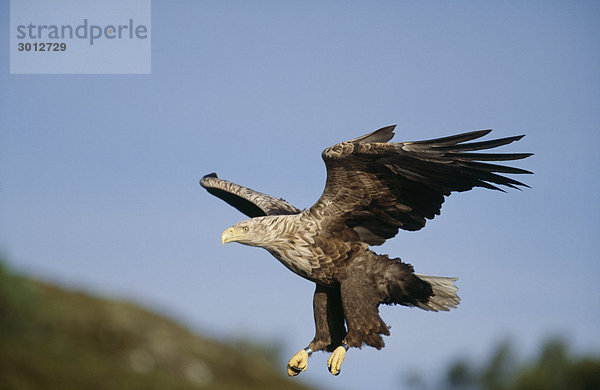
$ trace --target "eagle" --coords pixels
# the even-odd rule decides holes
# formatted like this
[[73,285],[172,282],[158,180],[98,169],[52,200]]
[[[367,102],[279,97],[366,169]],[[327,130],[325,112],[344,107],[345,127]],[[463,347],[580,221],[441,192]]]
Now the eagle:
[[416,231],[440,213],[445,198],[453,192],[467,191],[479,187],[506,192],[504,188],[519,189],[528,185],[501,174],[531,174],[527,170],[493,163],[528,158],[532,153],[483,153],[479,151],[495,148],[520,140],[524,135],[482,141],[478,139],[489,134],[492,130],[478,130],[441,138],[412,142],[388,142],[394,137],[395,124],[327,148],[322,153],[327,173],[325,188],[321,196],[311,208],[300,210],[286,201],[219,178],[214,172],[205,176],[199,182],[209,193],[225,201],[250,218],[234,225],[223,232],[221,238],[223,244],[233,242],[265,249],[291,271],[316,284],[313,299],[315,335],[311,342],[292,357],[287,364],[288,375],[294,376],[307,369],[308,358],[316,351],[332,352],[327,362],[328,370],[334,375],[338,375],[349,347],[360,348],[365,345],[380,349],[384,347],[383,335],[390,335],[389,328],[379,315],[378,308],[380,304],[409,306],[431,311],[449,311],[460,303],[455,284],[457,278],[432,276],[415,273],[413,266],[397,258],[375,253],[370,247],[380,245],[397,234],[399,230]]

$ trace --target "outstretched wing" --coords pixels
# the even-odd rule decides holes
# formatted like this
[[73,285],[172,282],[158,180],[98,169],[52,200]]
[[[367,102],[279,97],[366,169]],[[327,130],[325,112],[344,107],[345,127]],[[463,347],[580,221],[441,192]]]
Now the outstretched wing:
[[200,181],[200,185],[213,195],[223,200],[249,217],[254,217],[270,215],[275,215],[296,214],[302,212],[284,200],[273,197],[225,180],[219,179],[214,172],[203,177]]
[[316,216],[328,220],[326,224],[332,233],[342,223],[356,231],[362,241],[372,245],[379,245],[396,235],[399,229],[415,231],[424,227],[427,219],[432,219],[440,213],[444,197],[455,191],[467,191],[476,186],[503,191],[498,185],[514,188],[527,185],[497,173],[520,174],[532,173],[522,169],[494,164],[489,162],[521,159],[532,155],[528,153],[467,153],[498,147],[521,139],[523,135],[478,142],[468,142],[487,135],[491,130],[480,130],[426,141],[395,143],[387,143],[393,136],[394,126],[389,126],[353,140],[342,142],[324,150],[322,156],[327,168],[327,179],[323,195],[309,211]]

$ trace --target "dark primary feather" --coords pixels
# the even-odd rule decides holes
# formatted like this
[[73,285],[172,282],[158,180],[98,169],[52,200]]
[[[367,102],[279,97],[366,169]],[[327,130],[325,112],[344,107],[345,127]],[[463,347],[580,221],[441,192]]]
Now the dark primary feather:
[[[519,135],[521,136],[516,136],[486,141],[458,144],[449,145],[443,146],[435,146],[434,149],[438,151],[445,151],[447,150],[456,152],[457,151],[472,151],[479,150],[488,149],[505,145],[521,139],[525,135]],[[476,132],[474,133],[489,134],[490,130],[486,130],[481,132]]]
[[215,172],[203,177],[200,181],[200,185],[213,195],[223,200],[249,217],[254,217],[270,215],[275,215],[296,214],[301,211],[284,200],[273,197],[234,183],[218,178]]
[[527,185],[498,173],[521,174],[531,173],[523,169],[488,163],[486,161],[505,161],[522,159],[532,155],[528,153],[469,153],[506,145],[521,139],[524,135],[468,143],[489,134],[492,130],[481,130],[424,141],[397,143],[387,143],[393,135],[393,126],[389,126],[362,137],[340,143],[324,150],[322,154],[327,170],[327,180],[323,195],[309,211],[328,220],[328,226],[343,224],[355,230],[363,241],[376,246],[397,234],[399,229],[413,231],[423,228],[427,219],[431,219],[438,215],[445,197],[456,191],[465,191],[478,187],[503,191],[499,186],[514,188]]
[[440,147],[447,145],[455,145],[459,143],[468,141],[482,137],[488,134],[493,130],[487,129],[485,130],[479,130],[457,134],[457,135],[443,137],[434,139],[418,141],[413,141],[409,144],[434,144]]

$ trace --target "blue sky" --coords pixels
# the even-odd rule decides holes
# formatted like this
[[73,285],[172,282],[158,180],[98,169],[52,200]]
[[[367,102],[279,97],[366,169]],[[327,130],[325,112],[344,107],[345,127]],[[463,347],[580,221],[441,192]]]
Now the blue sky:
[[[326,373],[326,354],[315,354],[299,379],[333,389],[358,390],[375,381],[379,389],[399,388],[405,374],[415,369],[435,375],[455,356],[483,357],[502,337],[514,337],[523,353],[532,353],[546,335],[564,334],[579,352],[600,352],[597,325],[600,321],[599,187],[600,61],[600,4],[594,1],[468,2],[221,2],[152,2],[152,75],[10,75],[8,36],[2,42],[0,69],[0,250],[15,268],[50,280],[115,297],[133,299],[217,337],[247,337],[282,342],[285,360],[312,340],[312,284],[289,272],[265,251],[236,245],[221,246],[220,232],[245,216],[199,188],[198,178],[210,172],[305,207],[312,206],[323,190],[325,170],[319,154],[325,147],[396,122],[396,141],[430,138],[490,127],[498,137],[526,133],[526,137],[506,150],[536,153],[517,165],[536,173],[523,179],[533,188],[506,194],[482,190],[450,196],[438,217],[419,233],[402,232],[376,251],[401,257],[422,273],[459,277],[461,305],[451,313],[431,313],[400,307],[382,307],[382,317],[392,328],[384,350],[351,350],[338,378]],[[9,28],[8,1],[1,2],[0,22],[5,33]]]

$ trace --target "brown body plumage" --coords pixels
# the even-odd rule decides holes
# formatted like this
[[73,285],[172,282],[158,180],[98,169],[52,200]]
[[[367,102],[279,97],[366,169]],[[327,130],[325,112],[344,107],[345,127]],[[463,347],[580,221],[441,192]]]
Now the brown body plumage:
[[477,131],[428,141],[397,143],[387,143],[393,136],[393,125],[358,138],[340,143],[324,150],[322,155],[327,168],[327,180],[323,194],[311,208],[301,211],[287,202],[217,178],[215,174],[205,176],[200,182],[210,193],[223,199],[252,218],[235,225],[223,232],[222,243],[234,241],[244,244],[264,248],[293,272],[317,284],[313,299],[316,333],[309,346],[310,351],[325,350],[333,351],[341,345],[360,348],[364,344],[380,349],[385,345],[381,335],[389,335],[388,327],[378,315],[379,304],[398,304],[436,311],[453,309],[459,302],[454,283],[456,279],[415,274],[412,265],[369,250],[369,245],[379,245],[396,235],[399,229],[414,231],[424,227],[426,220],[438,215],[445,197],[454,191],[465,191],[475,187],[498,189],[497,184],[515,188],[526,185],[497,173],[521,174],[530,172],[521,169],[483,162],[522,159],[531,154],[465,153],[500,146],[519,140],[521,136],[478,142],[467,142],[488,134],[490,130]]

